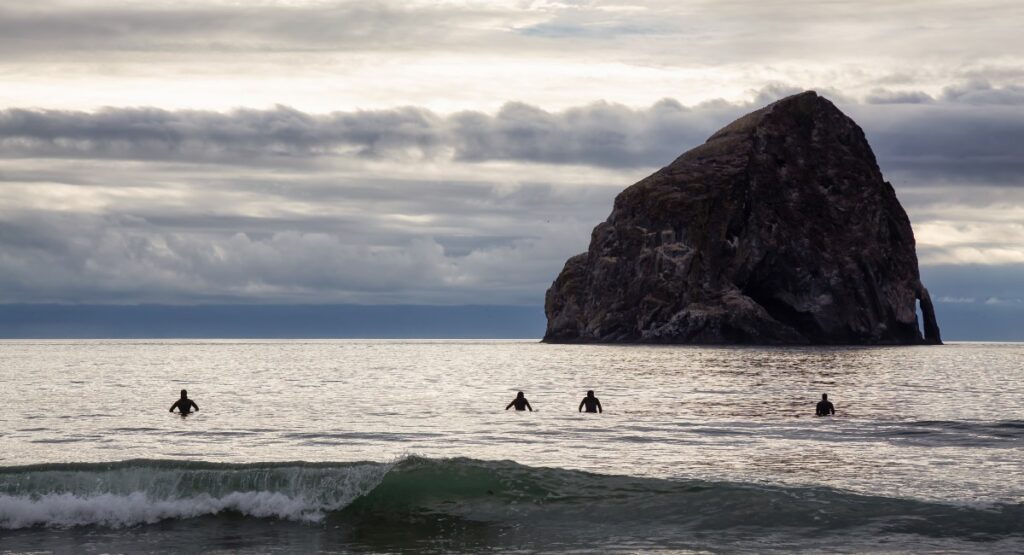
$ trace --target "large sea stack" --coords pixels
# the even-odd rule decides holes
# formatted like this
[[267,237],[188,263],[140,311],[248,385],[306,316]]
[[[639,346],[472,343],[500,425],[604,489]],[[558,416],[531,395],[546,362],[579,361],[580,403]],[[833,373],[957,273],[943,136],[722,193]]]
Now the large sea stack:
[[[547,342],[607,342],[730,344],[940,344],[941,338],[928,290],[921,284],[912,227],[890,184],[884,180],[862,129],[830,102],[812,91],[790,96],[736,120],[667,166],[619,193],[610,216],[593,230],[589,251],[569,259],[546,295]],[[923,337],[918,323],[917,300],[924,318]]]

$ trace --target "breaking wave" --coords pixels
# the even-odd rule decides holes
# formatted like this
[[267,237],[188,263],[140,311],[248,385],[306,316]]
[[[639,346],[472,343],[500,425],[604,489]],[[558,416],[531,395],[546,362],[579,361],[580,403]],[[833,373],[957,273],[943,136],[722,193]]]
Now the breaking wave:
[[188,518],[232,512],[255,517],[319,522],[326,512],[341,509],[379,485],[393,464],[371,463],[332,464],[316,463],[227,464],[147,460],[130,460],[107,464],[48,464],[0,469],[0,528],[13,529],[35,526],[66,527],[88,525],[123,527],[175,518]]
[[53,464],[0,468],[0,529],[95,527],[125,528],[170,519],[194,519],[226,514],[314,523],[335,519],[343,522],[369,518],[396,523],[428,515],[513,526],[635,525],[697,531],[758,528],[804,530],[811,533],[868,527],[884,532],[970,539],[1018,538],[1024,534],[1024,504],[1001,504],[977,507],[854,494],[825,488],[775,486],[695,480],[673,480],[601,475],[566,469],[529,467],[508,461],[409,457],[389,463],[274,463],[230,464],[145,460],[132,460],[106,464]]

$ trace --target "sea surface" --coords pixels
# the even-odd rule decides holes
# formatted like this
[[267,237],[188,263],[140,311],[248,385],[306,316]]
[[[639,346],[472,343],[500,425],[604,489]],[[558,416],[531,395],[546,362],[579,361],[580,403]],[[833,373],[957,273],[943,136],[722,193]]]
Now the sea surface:
[[[0,341],[0,553],[235,552],[402,552],[1024,553],[1024,344],[961,343],[935,347],[803,348],[548,345],[524,341],[89,341]],[[202,410],[186,418],[167,412],[184,387]],[[606,412],[582,415],[576,409],[587,389],[594,389]],[[838,412],[834,418],[813,417],[821,393],[828,393]],[[535,411],[504,410],[520,389]]]

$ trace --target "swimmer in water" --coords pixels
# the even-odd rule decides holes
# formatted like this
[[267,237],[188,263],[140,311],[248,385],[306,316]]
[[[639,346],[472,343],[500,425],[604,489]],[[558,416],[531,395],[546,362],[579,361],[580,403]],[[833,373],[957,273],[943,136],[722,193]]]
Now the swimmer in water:
[[594,390],[588,390],[586,395],[581,402],[578,409],[578,412],[582,412],[585,405],[587,413],[604,413],[599,399],[594,396]]
[[830,401],[829,403],[827,394],[822,394],[822,400],[817,403],[816,410],[816,416],[829,416],[835,414],[835,410],[833,405]]
[[519,391],[515,399],[506,406],[506,410],[514,406],[517,411],[528,410],[532,412],[532,408],[528,401],[525,397],[523,392]]
[[190,413],[191,409],[194,407],[195,411],[199,411],[199,408],[194,401],[187,397],[187,390],[182,389],[180,395],[180,399],[175,402],[170,409],[169,412],[173,412],[176,407],[182,415],[186,415]]

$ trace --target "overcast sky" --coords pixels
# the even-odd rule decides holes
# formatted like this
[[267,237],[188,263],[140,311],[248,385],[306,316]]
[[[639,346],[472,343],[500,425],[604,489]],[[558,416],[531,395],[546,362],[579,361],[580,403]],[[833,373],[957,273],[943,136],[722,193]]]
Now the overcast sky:
[[696,145],[733,118],[789,93],[815,88],[862,125],[914,226],[925,283],[940,303],[1024,308],[1024,32],[1024,2],[1015,1],[840,1],[560,2],[108,1],[36,0],[2,4],[0,18],[0,303],[148,303],[271,302],[287,303],[542,304],[544,292],[568,257],[586,249],[592,227],[608,215],[615,194]]

